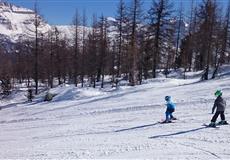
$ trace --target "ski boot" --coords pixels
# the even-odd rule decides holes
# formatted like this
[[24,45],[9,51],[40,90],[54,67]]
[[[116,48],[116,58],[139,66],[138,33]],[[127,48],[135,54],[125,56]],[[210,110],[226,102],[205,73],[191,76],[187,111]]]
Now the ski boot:
[[160,123],[172,123],[172,121],[170,120],[165,120]]
[[177,120],[177,118],[173,117],[169,120]]
[[218,122],[218,125],[228,125],[228,122],[224,120],[220,120],[222,121]]
[[216,127],[216,123],[214,122],[212,122],[207,126],[212,127]]

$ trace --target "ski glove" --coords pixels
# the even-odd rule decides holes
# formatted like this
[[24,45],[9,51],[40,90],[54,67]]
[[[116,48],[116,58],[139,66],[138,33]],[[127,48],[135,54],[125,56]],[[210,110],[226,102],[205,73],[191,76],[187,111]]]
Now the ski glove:
[[212,109],[212,114],[214,114],[214,109]]

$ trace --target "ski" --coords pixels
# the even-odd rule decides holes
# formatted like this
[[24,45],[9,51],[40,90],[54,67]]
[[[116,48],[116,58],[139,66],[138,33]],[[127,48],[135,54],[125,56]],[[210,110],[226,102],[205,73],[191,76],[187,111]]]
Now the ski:
[[159,124],[165,124],[176,123],[173,121],[168,121],[170,122],[162,121],[158,121]]
[[227,122],[223,123],[219,122],[215,125],[220,126],[225,125],[229,125],[229,123]]
[[202,125],[210,128],[220,128],[220,126],[229,125],[229,123],[227,123],[227,122],[223,124],[219,122],[218,124],[217,122],[215,126],[211,126],[207,124],[204,124]]
[[171,120],[167,122],[167,121],[162,119],[161,121],[158,121],[158,123],[163,124],[167,123],[165,124],[170,123],[175,123],[175,121],[179,119],[176,118],[172,118]]
[[221,128],[216,126],[211,126],[207,124],[204,123],[202,126],[204,126],[208,128]]

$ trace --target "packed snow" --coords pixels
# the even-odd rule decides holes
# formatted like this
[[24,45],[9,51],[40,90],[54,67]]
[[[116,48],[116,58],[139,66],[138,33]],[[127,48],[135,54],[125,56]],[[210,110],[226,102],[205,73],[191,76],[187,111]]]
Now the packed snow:
[[[72,85],[63,85],[50,90],[50,92],[56,95],[51,102],[42,102],[45,92],[38,95],[32,103],[26,102],[26,96],[24,91],[17,92],[8,100],[1,101],[0,120],[0,159],[74,159],[78,158],[85,159],[230,159],[230,129],[229,125],[223,126],[216,128],[209,128],[202,126],[205,123],[209,123],[212,116],[211,111],[214,100],[215,100],[214,93],[217,89],[222,89],[224,97],[227,101],[226,119],[229,120],[230,105],[230,77],[226,69],[222,76],[214,80],[200,82],[198,76],[185,80],[181,79],[163,78],[164,77],[144,81],[143,85],[132,87],[123,85],[115,89],[108,88],[102,89],[84,88],[76,87]],[[177,107],[174,115],[179,119],[174,122],[176,123],[162,124],[157,123],[164,118],[164,113],[166,108],[164,98],[167,95],[171,95]],[[188,77],[196,74],[188,73]]]

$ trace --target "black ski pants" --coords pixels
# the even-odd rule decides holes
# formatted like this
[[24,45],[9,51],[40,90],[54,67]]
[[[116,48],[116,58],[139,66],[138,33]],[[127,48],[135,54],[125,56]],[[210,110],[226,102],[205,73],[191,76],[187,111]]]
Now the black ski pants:
[[211,122],[216,122],[217,119],[219,115],[221,116],[221,120],[225,120],[225,118],[224,111],[217,111],[212,118]]

